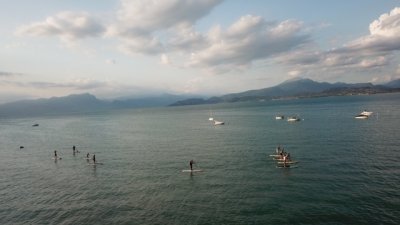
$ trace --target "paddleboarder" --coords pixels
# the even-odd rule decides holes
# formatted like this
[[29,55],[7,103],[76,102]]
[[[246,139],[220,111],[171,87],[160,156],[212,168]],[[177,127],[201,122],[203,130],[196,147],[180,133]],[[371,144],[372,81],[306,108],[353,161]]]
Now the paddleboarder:
[[190,170],[193,170],[193,167],[192,169],[194,162],[193,160],[190,160],[189,164],[190,166]]
[[94,164],[96,164],[96,158],[94,153],[92,159]]

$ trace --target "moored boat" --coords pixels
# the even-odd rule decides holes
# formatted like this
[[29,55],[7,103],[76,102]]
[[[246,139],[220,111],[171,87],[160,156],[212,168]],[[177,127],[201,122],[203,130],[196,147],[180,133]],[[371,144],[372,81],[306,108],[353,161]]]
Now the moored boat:
[[360,115],[355,116],[355,119],[366,119],[370,118],[366,115],[358,114]]
[[226,124],[222,121],[212,120],[214,121],[214,125],[223,125]]
[[363,111],[358,115],[370,116],[374,113],[373,112],[364,110],[365,111]]
[[290,117],[286,120],[289,122],[297,122],[301,120],[300,118],[296,116],[291,116],[293,117]]

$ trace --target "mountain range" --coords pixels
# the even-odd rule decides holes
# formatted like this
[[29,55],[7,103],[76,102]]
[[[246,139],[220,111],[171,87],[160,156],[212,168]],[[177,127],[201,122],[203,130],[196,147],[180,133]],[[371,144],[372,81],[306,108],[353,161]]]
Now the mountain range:
[[290,79],[276,86],[260,89],[224,95],[217,97],[212,97],[207,99],[195,98],[187,99],[173,103],[171,106],[191,105],[202,104],[209,104],[227,102],[252,101],[253,100],[266,100],[290,98],[322,97],[324,96],[343,95],[372,94],[380,93],[395,92],[400,92],[400,79],[392,81],[388,83],[380,85],[375,85],[371,83],[359,83],[351,84],[339,82],[335,83],[321,82],[317,82],[310,79]]
[[25,100],[7,103],[0,105],[0,117],[24,117],[28,116],[51,115],[92,112],[109,110],[112,109],[137,108],[152,107],[166,106],[177,101],[192,97],[194,97],[189,95],[178,95],[164,94],[157,96],[138,98],[124,98],[112,100],[101,100],[88,93],[83,94],[77,94],[61,97],[54,97],[46,99]]
[[230,102],[266,100],[292,98],[318,97],[338,95],[372,94],[394,92],[400,92],[400,79],[381,85],[374,85],[371,83],[358,83],[354,84],[318,82],[308,79],[291,79],[272,87],[230,94],[208,98],[202,98],[197,96],[164,94],[157,96],[137,98],[128,97],[112,100],[101,100],[92,95],[87,93],[83,94],[71,95],[63,97],[54,97],[46,99],[26,100],[8,103],[0,105],[0,117],[19,117],[81,113],[94,112],[115,109],[172,106],[207,104]]

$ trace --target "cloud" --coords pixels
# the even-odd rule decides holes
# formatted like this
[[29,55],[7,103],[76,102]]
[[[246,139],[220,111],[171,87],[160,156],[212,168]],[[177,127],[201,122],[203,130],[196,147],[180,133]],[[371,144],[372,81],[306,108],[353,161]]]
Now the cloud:
[[90,37],[94,37],[101,36],[105,31],[105,26],[99,21],[86,12],[74,12],[67,11],[58,13],[54,16],[47,17],[43,22],[37,22],[17,28],[16,33],[21,36],[25,35],[36,36],[54,36],[58,37],[63,41],[68,42]]
[[114,59],[109,59],[105,60],[105,63],[111,65],[112,65],[116,64],[116,60]]
[[12,72],[0,71],[0,77],[12,77],[24,75],[21,73],[16,73]]
[[156,55],[168,51],[181,49],[193,45],[198,46],[202,36],[190,29],[200,18],[205,16],[217,5],[223,0],[204,0],[200,1],[194,0],[155,0],[151,1],[145,0],[138,0],[134,1],[128,0],[121,0],[120,8],[117,13],[115,22],[108,27],[107,36],[118,38],[121,42],[119,49],[124,52],[130,54],[141,54]]
[[141,54],[151,55],[155,55],[164,52],[164,47],[162,43],[155,37],[146,37],[138,36],[138,37],[127,39],[121,40],[121,42],[118,49],[122,52],[129,55],[140,53]]
[[166,65],[170,65],[171,63],[169,58],[166,54],[162,54],[160,60],[161,64]]
[[110,82],[94,80],[92,79],[75,79],[65,82],[50,82],[34,81],[30,82],[12,81],[2,81],[2,85],[3,84],[10,86],[22,88],[43,89],[61,89],[84,90],[90,90],[94,89],[107,87],[111,85],[111,83]]
[[192,24],[209,13],[215,6],[222,2],[222,0],[204,0],[200,1],[196,0],[154,0],[150,1],[146,0],[138,0],[134,1],[130,0],[121,0],[120,8],[117,13],[117,22],[109,28],[110,34],[119,36],[128,37],[147,36],[150,34],[160,30],[165,30],[181,24]]
[[193,53],[191,60],[190,65],[196,67],[207,67],[215,69],[226,68],[231,68],[228,70],[233,70],[245,67],[258,60],[264,60],[292,50],[309,42],[309,35],[304,32],[302,22],[293,20],[289,20],[278,23],[267,22],[263,18],[255,16],[249,15],[241,18],[225,30],[218,27],[211,29],[207,36],[209,42],[209,46],[202,50]]
[[182,24],[171,31],[173,34],[166,44],[168,51],[190,52],[198,50],[208,46],[208,41],[204,35],[196,31],[193,26],[186,24]]
[[291,52],[280,59],[281,62],[291,67],[291,70],[302,70],[315,75],[323,73],[327,73],[337,74],[342,73],[351,74],[355,72],[371,72],[371,70],[394,68],[393,63],[395,63],[397,58],[395,55],[400,48],[400,8],[395,8],[388,13],[384,14],[369,24],[369,34],[358,38],[345,44],[342,46],[331,50],[323,51],[316,49],[312,49],[308,47]]

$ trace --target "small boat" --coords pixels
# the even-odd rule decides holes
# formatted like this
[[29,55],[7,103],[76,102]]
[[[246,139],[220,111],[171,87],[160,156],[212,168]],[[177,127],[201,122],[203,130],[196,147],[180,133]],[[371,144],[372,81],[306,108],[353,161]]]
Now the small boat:
[[364,110],[365,111],[362,111],[359,115],[369,116],[373,114],[373,112]]
[[282,115],[279,115],[275,116],[275,119],[278,120],[283,120],[284,118],[284,116]]
[[214,121],[214,125],[223,125],[226,124],[222,121],[212,120]]
[[287,121],[290,122],[297,122],[301,120],[299,117],[294,116],[292,117],[288,117]]
[[370,117],[366,115],[358,114],[360,115],[355,116],[355,119],[367,119]]
[[39,124],[34,124],[31,126],[35,127],[39,126]]

